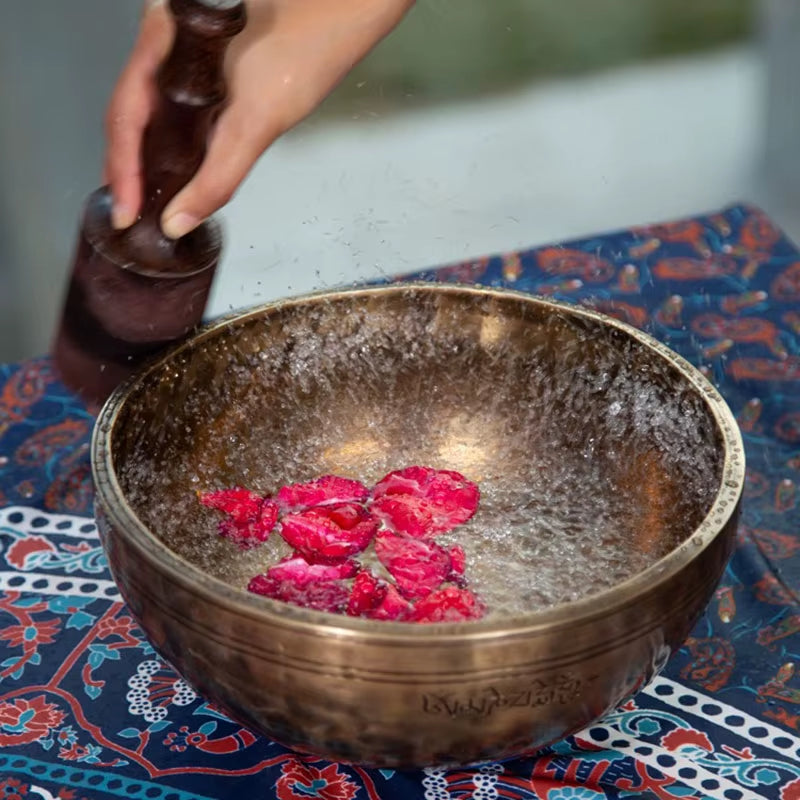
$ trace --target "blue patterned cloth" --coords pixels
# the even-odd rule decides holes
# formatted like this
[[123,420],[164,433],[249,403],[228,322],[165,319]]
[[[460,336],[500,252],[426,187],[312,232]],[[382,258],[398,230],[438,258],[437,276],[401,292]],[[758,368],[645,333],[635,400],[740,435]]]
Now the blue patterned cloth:
[[800,800],[800,514],[796,487],[800,474],[800,254],[758,209],[735,207],[711,216],[605,235],[557,246],[491,257],[401,278],[478,283],[509,287],[591,306],[645,329],[701,368],[718,387],[739,419],[747,447],[748,481],[737,550],[705,615],[661,676],[603,721],[535,755],[469,770],[432,769],[403,773],[346,766],[297,755],[240,727],[204,701],[156,656],[127,611],[110,576],[92,518],[88,442],[94,414],[53,378],[48,358],[0,367],[0,800],[31,798],[151,798],[157,800],[276,797],[280,800],[454,800],[508,798],[548,800],[599,800],[603,798]]

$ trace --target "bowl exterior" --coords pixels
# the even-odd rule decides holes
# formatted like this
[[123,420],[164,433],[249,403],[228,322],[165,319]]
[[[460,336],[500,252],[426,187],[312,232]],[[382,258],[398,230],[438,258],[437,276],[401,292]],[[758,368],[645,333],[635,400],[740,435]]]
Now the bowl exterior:
[[738,508],[716,537],[681,570],[656,582],[639,597],[583,621],[441,637],[384,635],[338,628],[334,625],[297,626],[291,619],[216,602],[211,588],[194,579],[181,580],[161,568],[157,558],[131,541],[115,520],[114,508],[100,500],[97,509],[99,528],[112,573],[129,607],[158,652],[202,694],[242,724],[289,747],[330,759],[396,769],[437,765],[461,765],[510,757],[542,747],[592,723],[644,686],[663,667],[672,652],[681,645],[709,601],[733,548]]

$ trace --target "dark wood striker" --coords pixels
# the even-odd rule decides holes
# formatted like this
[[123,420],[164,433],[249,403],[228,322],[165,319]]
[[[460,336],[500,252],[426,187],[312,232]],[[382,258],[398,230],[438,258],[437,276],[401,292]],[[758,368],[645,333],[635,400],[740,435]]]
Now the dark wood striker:
[[148,357],[168,345],[184,338],[201,322],[221,251],[222,239],[219,225],[213,218],[179,240],[168,239],[160,229],[160,217],[167,204],[196,173],[205,156],[207,136],[226,98],[223,64],[227,44],[245,25],[244,0],[170,0],[169,6],[177,25],[174,44],[158,75],[159,103],[143,137],[144,202],[139,219],[128,230],[116,231],[111,224],[111,195],[108,186],[91,193],[86,204],[63,315],[54,346],[54,360],[64,382],[91,402],[101,402]]

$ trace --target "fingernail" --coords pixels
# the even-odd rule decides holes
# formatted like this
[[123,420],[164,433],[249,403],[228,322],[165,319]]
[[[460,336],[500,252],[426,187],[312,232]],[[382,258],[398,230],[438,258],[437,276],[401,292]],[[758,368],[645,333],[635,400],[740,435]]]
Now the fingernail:
[[135,220],[135,214],[128,208],[122,205],[114,204],[112,208],[111,221],[114,228],[118,230],[127,228],[131,226]]
[[185,235],[194,229],[200,224],[201,220],[191,214],[184,212],[177,212],[165,218],[162,224],[162,229],[165,235],[172,239],[178,239]]

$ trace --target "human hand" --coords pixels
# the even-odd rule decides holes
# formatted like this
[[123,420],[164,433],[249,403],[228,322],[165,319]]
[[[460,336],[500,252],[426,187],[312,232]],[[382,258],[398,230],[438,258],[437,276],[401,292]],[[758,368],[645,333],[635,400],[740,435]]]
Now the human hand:
[[[180,238],[229,201],[261,154],[280,136],[312,112],[358,61],[398,24],[415,0],[249,0],[247,4],[248,21],[245,30],[231,42],[226,59],[229,100],[211,135],[205,159],[193,179],[167,205],[160,221],[163,232],[171,238]],[[113,198],[112,220],[115,228],[126,228],[136,220],[143,201],[141,147],[143,132],[157,103],[156,75],[172,44],[175,26],[164,2],[148,0],[135,47],[113,93],[106,117],[107,143],[104,178],[110,185]]]

